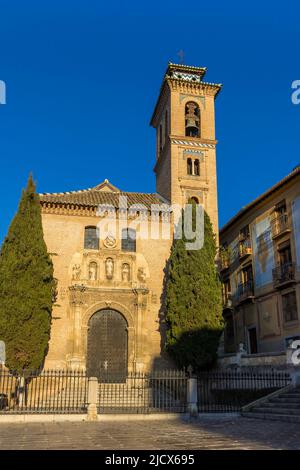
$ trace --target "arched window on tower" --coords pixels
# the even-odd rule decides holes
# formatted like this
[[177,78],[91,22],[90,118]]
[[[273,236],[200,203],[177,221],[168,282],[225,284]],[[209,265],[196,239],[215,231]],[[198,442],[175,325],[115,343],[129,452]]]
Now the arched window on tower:
[[194,161],[194,175],[199,176],[200,174],[200,168],[199,161],[200,160],[196,159]]
[[189,158],[187,160],[187,173],[188,175],[192,175],[193,173],[193,165],[192,160],[193,159]]
[[186,136],[195,137],[200,137],[200,110],[198,105],[194,102],[188,102],[185,106],[185,134]]

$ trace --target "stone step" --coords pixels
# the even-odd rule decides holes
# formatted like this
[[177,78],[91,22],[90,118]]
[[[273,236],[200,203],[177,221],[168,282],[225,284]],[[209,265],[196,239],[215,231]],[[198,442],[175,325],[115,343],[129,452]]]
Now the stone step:
[[263,404],[264,407],[273,408],[280,406],[280,408],[285,408],[300,409],[300,403],[292,403],[286,400],[282,400],[281,402],[273,402],[273,400],[271,400],[268,402]]
[[248,418],[252,418],[263,419],[279,421],[296,423],[300,423],[300,416],[287,414],[267,414],[252,412],[253,411],[249,412],[243,412],[242,415],[243,416]]
[[282,395],[282,396],[271,398],[270,401],[274,402],[272,403],[277,403],[279,404],[283,402],[288,401],[289,403],[293,403],[298,404],[300,403],[300,399],[298,398],[294,398],[286,397],[286,395]]
[[281,399],[282,397],[287,398],[291,398],[295,399],[300,400],[300,394],[298,393],[290,392],[288,392],[286,393],[282,395],[281,394]]
[[283,415],[287,414],[298,415],[300,416],[300,409],[294,409],[278,407],[268,408],[264,406],[259,406],[261,407],[255,407],[253,410],[254,413],[273,414],[283,414]]

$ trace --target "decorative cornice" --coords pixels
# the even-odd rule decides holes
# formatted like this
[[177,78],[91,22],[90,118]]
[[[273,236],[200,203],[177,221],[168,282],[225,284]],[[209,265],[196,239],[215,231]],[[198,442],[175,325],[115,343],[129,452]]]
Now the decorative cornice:
[[205,153],[201,150],[191,149],[184,149],[183,151],[183,155],[195,155],[203,157]]
[[216,147],[216,141],[212,141],[215,143],[207,143],[194,140],[185,140],[173,138],[171,138],[171,144],[181,145],[194,147],[207,148],[211,148],[215,149]]
[[211,83],[205,82],[188,82],[182,79],[174,78],[167,78],[166,80],[172,90],[178,91],[182,93],[192,93],[196,95],[203,94],[212,96],[216,96],[220,91],[222,87],[222,84]]
[[97,207],[93,206],[82,206],[74,204],[67,204],[51,202],[41,202],[41,208],[43,214],[51,214],[65,215],[88,216],[96,216]]

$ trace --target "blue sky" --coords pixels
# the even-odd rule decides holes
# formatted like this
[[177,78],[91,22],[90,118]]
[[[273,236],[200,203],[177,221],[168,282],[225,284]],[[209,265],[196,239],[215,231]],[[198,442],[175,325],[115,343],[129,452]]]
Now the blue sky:
[[251,2],[249,6],[242,2],[206,1],[125,2],[77,1],[0,0],[0,79],[7,83],[7,105],[0,105],[0,157],[1,161],[0,184],[0,240],[5,235],[30,171],[38,182],[38,192],[57,192],[92,187],[106,178],[123,190],[149,192],[155,191],[154,165],[155,155],[155,134],[149,123],[167,61],[178,62],[177,51],[185,50],[185,64],[207,66],[206,80],[225,84],[216,104],[217,136],[219,142],[217,151],[220,225],[222,225],[242,207],[285,175],[300,162],[300,105],[296,106],[291,103],[291,82],[300,78],[299,7],[296,2]]

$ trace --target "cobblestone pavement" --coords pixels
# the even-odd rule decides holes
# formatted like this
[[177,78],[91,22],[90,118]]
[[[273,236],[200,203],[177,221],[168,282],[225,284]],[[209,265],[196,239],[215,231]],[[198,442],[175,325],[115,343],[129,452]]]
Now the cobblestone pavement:
[[13,424],[0,424],[0,449],[56,449],[121,450],[132,449],[159,450],[234,449],[300,449],[300,424],[285,423],[245,418],[240,417],[223,419],[213,417],[191,422],[181,420],[121,421],[111,421],[95,423],[79,422],[37,423]]

